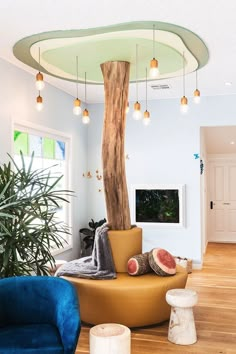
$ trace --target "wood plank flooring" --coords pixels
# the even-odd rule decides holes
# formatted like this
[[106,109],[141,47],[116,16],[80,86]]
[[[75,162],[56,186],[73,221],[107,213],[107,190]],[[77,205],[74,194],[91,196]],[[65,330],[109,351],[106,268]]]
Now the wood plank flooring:
[[[181,346],[170,343],[167,339],[168,329],[168,322],[159,325],[142,328],[132,329],[131,340],[132,354],[232,354],[236,354],[236,244],[225,244],[209,243],[207,249],[204,259],[203,270],[195,270],[189,275],[187,283],[187,288],[195,289],[198,293],[199,298],[198,303],[194,308],[194,313],[198,339],[197,343],[187,346]],[[91,327],[83,325],[79,341],[76,352],[78,354],[89,354],[89,331]]]

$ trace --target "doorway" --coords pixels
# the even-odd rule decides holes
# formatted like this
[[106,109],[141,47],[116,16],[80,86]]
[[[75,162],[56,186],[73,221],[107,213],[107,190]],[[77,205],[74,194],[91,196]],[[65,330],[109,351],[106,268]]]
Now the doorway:
[[202,250],[204,254],[207,242],[222,242],[227,243],[229,242],[236,243],[236,126],[224,126],[220,127],[201,127],[201,156],[204,161],[204,176],[201,176],[201,186],[202,230]]

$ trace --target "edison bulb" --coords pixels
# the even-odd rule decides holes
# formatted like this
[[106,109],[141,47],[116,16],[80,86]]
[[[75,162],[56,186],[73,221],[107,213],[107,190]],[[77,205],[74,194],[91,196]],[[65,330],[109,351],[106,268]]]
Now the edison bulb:
[[42,111],[43,107],[43,103],[39,102],[36,103],[36,108],[39,112]]
[[158,68],[157,67],[153,67],[151,68],[150,69],[149,74],[150,78],[154,79],[159,77],[160,73]]
[[85,124],[89,124],[90,122],[90,117],[88,116],[82,116],[82,123]]
[[43,74],[40,72],[38,72],[36,76],[36,80],[35,85],[37,90],[39,91],[43,90],[43,89],[45,86],[45,84],[43,80]]
[[80,106],[74,106],[73,109],[73,114],[79,116],[82,112],[82,110]]
[[133,117],[135,120],[139,120],[142,119],[142,112],[139,110],[135,110],[133,113]]
[[184,114],[188,112],[188,107],[189,109],[188,104],[181,104],[180,109],[181,113],[185,113]]
[[181,113],[187,113],[188,109],[188,100],[186,96],[184,96],[181,98],[181,102],[180,109]]
[[135,104],[134,103],[134,108],[133,117],[135,120],[139,120],[142,119],[141,106],[139,102],[137,100]]
[[86,108],[83,112],[82,121],[83,124],[89,124],[90,120],[89,113],[87,109]]

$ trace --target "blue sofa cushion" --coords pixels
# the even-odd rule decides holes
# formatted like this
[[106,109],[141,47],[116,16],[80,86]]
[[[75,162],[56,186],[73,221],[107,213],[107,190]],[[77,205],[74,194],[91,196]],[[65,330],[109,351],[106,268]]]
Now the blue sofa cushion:
[[23,353],[34,354],[63,354],[64,352],[62,343],[60,335],[57,328],[53,325],[47,324],[32,324],[24,325],[13,325],[9,326],[1,327],[0,336],[0,344],[1,342],[0,354],[19,354]]

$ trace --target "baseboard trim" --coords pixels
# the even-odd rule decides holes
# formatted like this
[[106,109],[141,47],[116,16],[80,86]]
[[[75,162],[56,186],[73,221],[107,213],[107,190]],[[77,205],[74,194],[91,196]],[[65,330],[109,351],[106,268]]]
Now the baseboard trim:
[[193,261],[192,268],[197,270],[201,270],[203,266],[203,265],[202,261],[201,263],[194,263]]

